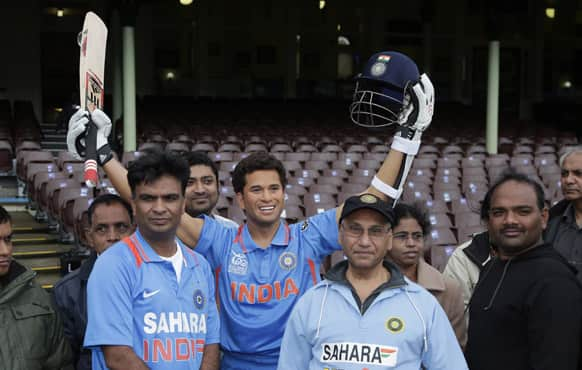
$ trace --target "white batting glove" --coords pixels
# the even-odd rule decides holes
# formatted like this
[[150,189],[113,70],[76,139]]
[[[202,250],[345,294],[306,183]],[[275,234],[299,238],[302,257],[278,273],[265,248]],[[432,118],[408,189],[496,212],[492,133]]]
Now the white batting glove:
[[75,158],[79,160],[83,160],[85,155],[86,148],[85,141],[85,133],[89,119],[89,112],[79,109],[69,120],[69,127],[67,133],[67,146],[68,150]]
[[110,118],[102,111],[96,108],[91,114],[91,119],[98,129],[97,134],[97,141],[96,145],[97,153],[97,160],[98,164],[102,166],[112,158],[112,151],[110,147],[108,142],[108,138],[111,132],[112,126]]
[[419,81],[413,85],[406,88],[404,103],[404,107],[399,116],[398,123],[402,126],[407,127],[414,131],[424,132],[429,127],[433,117],[435,96],[434,86],[426,74],[422,74]]

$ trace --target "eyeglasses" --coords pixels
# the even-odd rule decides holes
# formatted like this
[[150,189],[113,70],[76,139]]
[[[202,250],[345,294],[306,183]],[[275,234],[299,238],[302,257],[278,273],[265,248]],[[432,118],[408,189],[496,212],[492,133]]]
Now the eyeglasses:
[[393,238],[399,241],[404,242],[408,240],[410,237],[415,242],[420,242],[424,240],[424,234],[421,232],[413,232],[411,233],[403,231],[403,232],[394,233]]
[[[365,229],[361,226],[357,224],[341,224],[341,226],[347,235],[354,238],[360,238],[363,236]],[[369,237],[376,240],[380,240],[388,235],[391,229],[379,226],[372,226],[366,231]]]

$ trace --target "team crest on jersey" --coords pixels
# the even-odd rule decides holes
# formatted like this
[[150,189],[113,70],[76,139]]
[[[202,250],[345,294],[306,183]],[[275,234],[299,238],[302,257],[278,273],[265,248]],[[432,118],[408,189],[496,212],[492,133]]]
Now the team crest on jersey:
[[288,271],[293,269],[295,268],[297,263],[297,259],[295,254],[291,252],[285,252],[280,255],[279,259],[279,263],[281,268]]
[[322,343],[322,353],[320,361],[326,363],[348,363],[358,365],[373,365],[389,367],[395,367],[397,363],[398,348],[384,345],[348,342],[340,342],[336,343]]
[[194,304],[196,308],[202,310],[205,304],[205,298],[203,293],[200,289],[196,289],[198,290],[195,290],[193,296]]
[[405,326],[404,322],[401,318],[395,317],[389,317],[386,322],[386,329],[392,333],[397,334],[395,333],[399,333],[403,331]]
[[300,228],[300,229],[302,232],[306,230],[307,229],[309,225],[309,221],[306,218],[302,224]]
[[229,263],[228,268],[228,272],[239,275],[246,275],[248,270],[248,261],[246,255],[243,253],[237,253],[231,250],[232,254]]

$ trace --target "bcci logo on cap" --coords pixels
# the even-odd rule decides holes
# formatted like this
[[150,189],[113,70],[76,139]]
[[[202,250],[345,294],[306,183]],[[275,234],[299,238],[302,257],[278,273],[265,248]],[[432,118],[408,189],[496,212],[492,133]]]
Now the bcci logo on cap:
[[232,255],[229,262],[228,268],[228,272],[239,275],[246,275],[248,268],[248,261],[246,255],[243,253],[237,253],[232,250]]
[[281,268],[288,271],[294,269],[296,266],[297,260],[296,255],[290,252],[283,252],[279,258],[279,263]]
[[199,289],[198,289],[194,291],[193,298],[194,304],[196,308],[201,310],[204,306],[205,302],[205,298],[202,291]]
[[386,64],[384,63],[378,62],[374,64],[373,64],[370,72],[372,76],[379,76],[385,73],[386,69]]
[[363,203],[369,204],[373,204],[378,202],[378,198],[373,195],[369,194],[365,194],[360,196],[360,201]]

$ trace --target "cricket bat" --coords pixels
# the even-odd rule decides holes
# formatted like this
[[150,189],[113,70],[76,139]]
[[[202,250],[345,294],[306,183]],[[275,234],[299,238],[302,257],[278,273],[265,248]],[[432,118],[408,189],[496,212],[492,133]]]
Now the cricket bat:
[[[79,78],[80,86],[80,105],[82,110],[87,110],[91,112],[95,109],[103,109],[104,95],[104,77],[106,46],[107,36],[108,31],[103,21],[94,12],[87,12],[85,16],[83,27],[78,40],[80,48]],[[89,121],[85,137],[86,151],[84,167],[84,181],[88,187],[95,187],[98,182],[98,174],[96,144],[97,138],[97,126],[91,121],[89,116]]]

